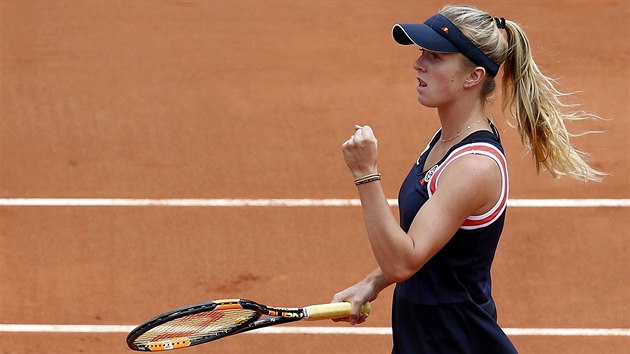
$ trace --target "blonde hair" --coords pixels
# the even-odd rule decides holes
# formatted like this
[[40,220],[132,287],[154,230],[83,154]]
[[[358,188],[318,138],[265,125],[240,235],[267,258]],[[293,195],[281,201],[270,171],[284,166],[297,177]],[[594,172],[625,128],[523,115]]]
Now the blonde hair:
[[[584,159],[584,153],[575,149],[571,144],[570,138],[576,136],[567,131],[564,120],[581,120],[587,118],[599,118],[594,115],[581,112],[562,112],[571,106],[563,103],[560,98],[568,95],[558,91],[554,86],[555,81],[542,73],[534,61],[528,39],[522,28],[513,21],[505,20],[506,37],[500,30],[494,17],[489,14],[470,6],[446,6],[439,12],[452,22],[485,54],[496,63],[503,64],[503,100],[502,107],[504,111],[508,109],[516,119],[516,127],[521,137],[522,144],[529,149],[536,163],[537,172],[544,168],[555,177],[567,175],[580,180],[600,181],[605,174],[592,168]],[[494,78],[488,74],[482,90],[484,102],[496,86]]]

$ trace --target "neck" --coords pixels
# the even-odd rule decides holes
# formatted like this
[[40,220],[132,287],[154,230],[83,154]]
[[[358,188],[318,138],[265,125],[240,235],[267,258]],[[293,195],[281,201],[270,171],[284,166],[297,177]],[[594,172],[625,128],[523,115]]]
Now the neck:
[[[468,127],[480,120],[485,120],[486,114],[481,100],[467,101],[469,100],[460,100],[448,106],[438,107],[438,113],[442,129],[441,135],[443,139],[450,139],[460,134],[464,135],[469,133],[469,131],[463,132]],[[483,127],[483,124],[476,124],[475,128]]]

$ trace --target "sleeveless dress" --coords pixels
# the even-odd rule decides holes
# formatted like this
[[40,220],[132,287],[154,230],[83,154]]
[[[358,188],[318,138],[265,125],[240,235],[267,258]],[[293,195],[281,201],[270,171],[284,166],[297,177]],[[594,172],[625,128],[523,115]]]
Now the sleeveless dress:
[[398,197],[401,227],[407,233],[416,214],[439,186],[440,175],[450,163],[460,157],[470,154],[481,154],[494,160],[500,168],[502,177],[502,188],[501,195],[495,206],[485,214],[469,217],[445,246],[412,277],[395,286],[392,316],[393,338],[393,353],[454,354],[509,354],[518,353],[497,323],[497,312],[491,293],[490,269],[504,223],[509,187],[506,159],[496,129],[492,126],[493,132],[485,131],[474,132],[450,149],[444,158],[434,166],[424,166],[427,156],[439,139],[441,132],[437,132],[407,176],[401,187]]

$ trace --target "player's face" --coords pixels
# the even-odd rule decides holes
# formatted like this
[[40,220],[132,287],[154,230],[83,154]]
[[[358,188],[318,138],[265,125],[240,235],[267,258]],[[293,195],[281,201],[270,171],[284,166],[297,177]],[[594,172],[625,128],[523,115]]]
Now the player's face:
[[439,107],[450,103],[457,99],[462,90],[466,74],[462,61],[463,56],[458,53],[439,53],[421,49],[421,54],[418,59],[414,62],[413,67],[416,70],[418,99],[421,104],[428,107]]

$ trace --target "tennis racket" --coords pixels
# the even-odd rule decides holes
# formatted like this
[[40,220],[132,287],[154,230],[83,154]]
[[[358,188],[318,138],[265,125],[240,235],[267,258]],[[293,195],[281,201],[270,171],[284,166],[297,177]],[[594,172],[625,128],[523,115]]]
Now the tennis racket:
[[[313,305],[300,308],[280,308],[263,305],[250,300],[242,299],[224,299],[189,306],[173,310],[158,316],[140,325],[131,331],[127,337],[127,344],[131,349],[139,351],[159,351],[183,348],[213,341],[231,335],[274,325],[287,323],[302,320],[319,320],[343,318],[350,316],[351,304],[347,302]],[[361,308],[361,313],[370,313],[370,304],[366,303]]]

